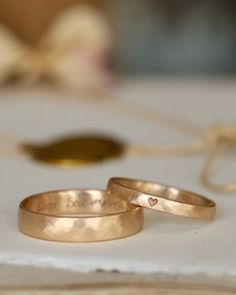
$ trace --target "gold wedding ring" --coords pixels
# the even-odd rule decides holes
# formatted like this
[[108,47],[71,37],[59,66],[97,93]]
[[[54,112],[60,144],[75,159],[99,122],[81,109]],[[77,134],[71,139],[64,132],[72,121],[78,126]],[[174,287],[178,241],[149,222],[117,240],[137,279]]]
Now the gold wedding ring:
[[62,190],[58,191],[47,192],[31,196],[25,199],[20,203],[19,210],[19,230],[25,234],[35,238],[54,241],[71,242],[91,242],[118,239],[133,235],[141,230],[143,222],[143,209],[109,195],[104,190]]
[[127,237],[136,233],[142,229],[143,221],[143,207],[169,213],[187,217],[209,219],[215,216],[216,206],[214,202],[198,194],[174,187],[147,181],[124,178],[111,178],[108,183],[107,187],[107,191],[101,190],[63,190],[47,192],[34,195],[25,199],[20,203],[18,220],[20,231],[29,236],[40,239],[46,240],[66,242],[90,242],[110,240]]
[[200,195],[174,187],[147,181],[124,178],[111,178],[108,183],[107,189],[109,194],[114,197],[117,197],[122,199],[129,203],[135,204],[135,205],[164,212],[182,216],[195,218],[210,219],[214,217],[216,209],[216,206],[214,202]]

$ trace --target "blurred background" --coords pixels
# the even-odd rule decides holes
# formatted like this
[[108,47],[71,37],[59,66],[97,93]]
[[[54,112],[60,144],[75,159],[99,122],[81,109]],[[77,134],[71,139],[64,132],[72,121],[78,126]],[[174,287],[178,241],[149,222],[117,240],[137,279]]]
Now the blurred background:
[[[98,253],[85,244],[84,251],[75,244],[73,248],[38,243],[18,234],[15,223],[17,206],[23,196],[53,189],[76,187],[102,187],[109,177],[116,175],[143,179],[158,180],[202,193],[204,188],[198,185],[197,178],[204,165],[206,158],[195,157],[184,147],[193,140],[204,140],[204,150],[209,153],[225,142],[235,152],[235,123],[236,23],[236,1],[229,0],[5,0],[0,0],[0,130],[0,159],[3,154],[0,167],[2,204],[0,210],[2,232],[6,234],[0,246],[0,273],[2,263],[22,262],[26,265],[66,267],[84,272],[85,266],[87,270],[110,270],[115,273],[122,271],[139,270],[134,242],[123,259],[116,258],[121,247],[98,247]],[[152,229],[146,231],[150,238],[143,237],[143,245],[140,249],[140,269],[143,274],[143,264],[160,273],[188,270],[190,274],[228,275],[236,272],[234,259],[235,248],[231,237],[235,235],[229,223],[235,223],[235,198],[222,198],[213,193],[213,197],[219,204],[219,222],[203,228],[197,224],[165,218]],[[66,173],[49,166],[35,164],[41,160],[35,156],[42,151],[45,162],[56,164],[55,159],[62,159],[70,169],[68,158],[82,155],[84,168],[97,154],[96,162],[111,158],[110,150],[94,145],[94,139],[108,137],[108,146],[117,144],[127,156],[113,162]],[[225,168],[227,154],[219,164],[215,182],[220,184],[234,179],[236,165],[232,158],[228,159],[231,168]],[[34,277],[22,271],[14,275],[9,268],[9,285],[13,277],[20,281],[24,275],[28,284],[40,280],[40,276],[36,273]],[[162,234],[167,232],[166,239],[153,240],[153,249],[158,249],[158,254],[154,257],[152,251],[146,251],[155,232]],[[195,234],[198,234],[198,243],[205,245],[201,252],[205,255],[196,256]],[[163,147],[175,148],[179,144],[180,153],[169,153]],[[30,91],[19,91],[16,86],[30,86]],[[88,146],[81,144],[81,138],[88,135]],[[176,244],[170,257],[168,245]],[[175,249],[179,249],[183,255],[176,255]],[[212,125],[219,121],[226,125]],[[75,93],[70,102],[70,92]],[[31,90],[31,86],[36,89],[36,94]],[[19,161],[26,158],[33,161]],[[79,169],[81,162],[75,162]],[[149,212],[150,222],[154,220]],[[54,97],[54,89],[59,92]],[[186,153],[191,157],[181,157]],[[202,258],[196,263],[196,257]]]
[[[236,69],[236,2],[232,0],[144,0],[89,0],[85,1],[67,0],[51,0],[47,1],[33,0],[0,0],[0,22],[23,42],[34,47],[38,45],[58,15],[62,15],[66,10],[81,7],[82,11],[86,4],[86,9],[91,9],[98,21],[98,15],[107,27],[107,37],[110,41],[109,47],[104,48],[103,52],[95,53],[99,60],[94,67],[101,67],[107,71],[112,70],[123,74],[156,73],[173,74],[180,73],[203,74],[234,73]],[[97,34],[96,29],[97,23],[91,20],[92,13],[87,19],[91,24],[89,34]],[[0,66],[4,58],[2,54],[0,44]],[[87,16],[82,14],[82,18]],[[80,17],[78,14],[78,23]]]
[[201,0],[197,1],[191,0],[136,0],[122,1],[111,0],[109,5],[116,29],[116,59],[120,67],[125,71],[144,72],[176,73],[181,72],[204,73],[227,72],[234,72],[236,69],[236,2],[229,0]]

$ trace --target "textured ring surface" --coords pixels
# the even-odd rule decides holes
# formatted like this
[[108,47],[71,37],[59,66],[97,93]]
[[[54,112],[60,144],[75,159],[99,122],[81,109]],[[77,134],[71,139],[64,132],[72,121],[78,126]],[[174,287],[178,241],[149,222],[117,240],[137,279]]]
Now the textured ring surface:
[[108,183],[107,187],[108,193],[113,196],[118,197],[128,202],[139,206],[164,212],[187,217],[209,219],[213,218],[216,210],[216,206],[214,202],[198,194],[174,187],[153,182],[134,179],[122,178],[111,178]]
[[58,191],[47,192],[31,196],[23,200],[20,204],[18,221],[20,231],[32,237],[46,240],[68,242],[91,242],[109,240],[121,238],[134,234],[141,230],[143,222],[143,210],[144,209],[107,195],[106,191],[100,190],[62,190]]

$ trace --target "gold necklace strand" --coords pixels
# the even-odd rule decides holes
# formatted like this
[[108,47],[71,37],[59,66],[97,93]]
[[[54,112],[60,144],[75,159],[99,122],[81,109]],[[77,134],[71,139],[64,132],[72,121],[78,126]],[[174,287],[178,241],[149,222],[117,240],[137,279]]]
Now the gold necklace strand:
[[[3,132],[5,131],[0,131],[0,142],[2,146],[0,149],[0,155],[4,156],[17,158],[22,157],[26,158],[26,153],[18,147],[25,141],[23,139],[9,133]],[[4,146],[5,144],[5,148]]]
[[203,167],[201,175],[201,181],[204,186],[210,190],[213,191],[220,193],[224,193],[234,191],[236,190],[236,181],[226,184],[217,184],[212,182],[210,177],[212,168],[218,157],[219,159],[220,155],[222,155],[224,151],[230,148],[227,144],[219,144],[211,149]]
[[128,155],[136,156],[140,155],[151,156],[155,155],[170,156],[178,155],[179,156],[189,155],[209,150],[209,153],[202,170],[200,178],[203,185],[207,188],[218,193],[222,193],[236,190],[236,181],[226,184],[216,184],[211,181],[210,173],[214,163],[217,159],[224,151],[236,146],[236,126],[229,126],[222,123],[215,123],[206,130],[200,128],[188,122],[170,115],[158,112],[153,112],[149,110],[143,109],[139,106],[130,104],[126,102],[118,108],[115,104],[115,109],[110,107],[109,109],[117,112],[117,111],[138,116],[139,118],[146,119],[153,122],[165,124],[166,126],[180,130],[184,132],[190,133],[198,136],[198,139],[186,144],[178,145],[161,145],[157,146],[139,145],[134,145],[128,146],[126,151]]
[[[227,184],[216,184],[211,181],[210,173],[213,165],[217,159],[224,151],[233,147],[236,145],[236,126],[230,126],[223,124],[214,124],[206,130],[192,124],[182,119],[164,113],[157,110],[153,111],[146,109],[139,105],[126,102],[116,99],[117,100],[111,99],[109,103],[107,101],[98,103],[96,105],[109,110],[116,114],[127,115],[152,123],[161,124],[179,131],[193,135],[198,138],[187,144],[175,145],[132,145],[126,147],[126,154],[132,156],[138,156],[142,155],[149,156],[183,156],[206,151],[210,151],[202,170],[201,177],[201,181],[204,186],[209,189],[216,192],[226,192],[236,190],[236,182],[232,182]],[[11,143],[14,147],[19,147],[26,141],[20,138],[1,131],[0,137],[0,141],[7,144]],[[23,150],[18,148],[12,149],[1,149],[0,153],[9,156],[26,157],[27,153]]]
[[141,146],[135,145],[128,147],[127,153],[131,155],[156,155],[173,156],[175,155],[180,156],[189,155],[200,152],[209,150],[209,154],[206,160],[201,173],[201,181],[204,186],[209,189],[213,191],[222,193],[236,190],[236,182],[232,182],[227,184],[216,184],[211,181],[210,173],[214,163],[219,157],[223,152],[236,146],[236,127],[233,127],[221,124],[215,124],[210,128],[208,129],[202,137],[198,140],[188,144],[178,145],[164,146]]
[[125,115],[134,117],[136,119],[140,119],[150,123],[161,124],[176,130],[187,133],[192,135],[199,136],[203,132],[202,128],[191,123],[185,120],[175,116],[164,113],[156,109],[153,111],[135,103],[135,104],[119,99],[111,99],[99,104],[100,107],[105,108],[114,113],[117,114]]
[[235,149],[236,145],[236,125],[230,126],[222,124],[214,124],[208,131],[206,135],[206,142],[209,150],[209,154],[206,160],[202,170],[201,177],[201,181],[204,186],[210,190],[220,193],[228,192],[236,190],[236,181],[231,182],[226,184],[216,184],[211,181],[211,170],[213,166],[217,159],[221,155],[226,151],[233,148]]

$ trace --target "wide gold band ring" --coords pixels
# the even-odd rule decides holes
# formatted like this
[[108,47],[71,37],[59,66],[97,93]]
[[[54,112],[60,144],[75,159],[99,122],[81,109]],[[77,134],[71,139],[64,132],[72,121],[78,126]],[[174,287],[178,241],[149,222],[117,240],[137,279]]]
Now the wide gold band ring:
[[183,190],[178,188],[156,183],[140,180],[124,178],[111,178],[108,183],[107,188],[109,194],[113,196],[118,197],[130,203],[143,207],[177,215],[195,218],[210,219],[214,217],[216,209],[216,206],[214,202],[202,196],[195,193]]
[[31,196],[25,199],[20,203],[19,210],[19,230],[25,234],[35,238],[54,241],[69,242],[92,242],[117,239],[129,236],[134,234],[141,230],[143,223],[143,209],[121,200],[107,195],[106,191],[100,190],[64,190],[58,191],[47,192]]

